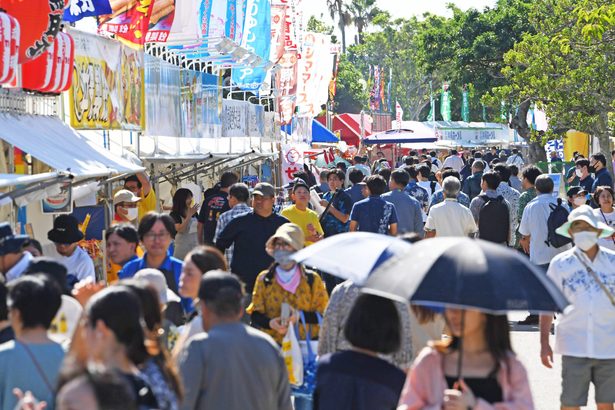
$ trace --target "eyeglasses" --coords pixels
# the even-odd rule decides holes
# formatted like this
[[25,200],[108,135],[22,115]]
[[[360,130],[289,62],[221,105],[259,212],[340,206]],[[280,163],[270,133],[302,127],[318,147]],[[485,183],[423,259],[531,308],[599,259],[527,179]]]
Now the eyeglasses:
[[144,239],[148,240],[149,241],[161,240],[165,240],[169,238],[170,236],[171,235],[167,232],[163,232],[165,233],[154,234],[156,233],[148,233],[144,235]]
[[272,243],[273,248],[292,249],[293,249],[291,245],[284,241],[278,240],[277,240]]

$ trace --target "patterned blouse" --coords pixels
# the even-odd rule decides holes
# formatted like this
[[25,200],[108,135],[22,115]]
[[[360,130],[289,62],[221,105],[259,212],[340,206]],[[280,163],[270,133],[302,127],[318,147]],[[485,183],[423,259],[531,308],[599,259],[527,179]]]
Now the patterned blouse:
[[[344,336],[344,325],[354,303],[360,294],[361,288],[350,281],[346,281],[336,287],[331,294],[331,298],[323,319],[319,340],[318,352],[319,356],[343,350],[349,350],[351,346]],[[411,323],[410,312],[408,306],[399,302],[395,302],[401,320],[402,328],[401,336],[402,343],[399,351],[391,355],[384,355],[381,357],[402,369],[408,369],[412,363],[413,355],[413,351],[411,333]]]
[[152,392],[156,398],[160,410],[179,410],[179,401],[177,396],[168,383],[165,378],[159,367],[155,362],[153,358],[150,358],[144,365],[141,371],[142,378],[151,389]]
[[[275,278],[269,281],[267,279],[268,270],[261,272],[256,279],[251,305],[247,308],[247,313],[259,312],[271,319],[276,318],[281,316],[281,305],[285,302],[295,309],[307,312],[317,312],[323,316],[329,300],[329,298],[324,283],[318,274],[312,271],[307,271],[302,267],[303,271],[300,283],[294,295],[281,287]],[[273,329],[259,329],[271,336],[278,344],[282,344],[283,336]],[[317,339],[319,334],[319,324],[308,324],[312,340]],[[299,340],[306,340],[306,335],[304,326],[299,323]],[[311,288],[308,282],[307,274],[313,275],[313,280]]]

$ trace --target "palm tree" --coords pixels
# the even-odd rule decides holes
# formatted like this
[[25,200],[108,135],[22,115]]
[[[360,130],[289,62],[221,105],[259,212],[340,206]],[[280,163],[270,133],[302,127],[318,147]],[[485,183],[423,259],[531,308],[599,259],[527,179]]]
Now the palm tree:
[[352,0],[351,4],[347,6],[347,12],[350,16],[351,22],[355,24],[358,34],[358,42],[360,45],[363,41],[363,34],[365,29],[371,22],[376,15],[380,13],[380,10],[375,6],[376,0]]
[[345,53],[346,49],[346,27],[350,25],[351,21],[351,17],[348,11],[344,0],[327,0],[327,6],[329,10],[331,18],[335,21],[337,20],[338,27],[341,33],[342,53]]

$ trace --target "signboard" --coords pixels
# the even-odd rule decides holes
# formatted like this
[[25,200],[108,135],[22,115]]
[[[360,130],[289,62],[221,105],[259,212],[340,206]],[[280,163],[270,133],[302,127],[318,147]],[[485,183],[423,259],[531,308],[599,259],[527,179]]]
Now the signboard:
[[72,213],[72,207],[73,203],[72,198],[72,183],[69,181],[59,184],[59,191],[56,195],[51,195],[41,201],[43,214],[68,214]]
[[145,59],[145,71],[146,107],[146,121],[145,134],[159,136],[180,136],[182,131],[182,126],[180,112],[180,68],[153,57],[146,54]]
[[75,48],[74,68],[72,86],[69,93],[71,126],[77,129],[113,129],[142,130],[144,122],[144,87],[143,80],[144,74],[143,53],[114,41],[71,29],[70,35],[74,38]]
[[248,103],[246,102],[231,100],[223,100],[222,121],[222,137],[245,137],[248,135],[247,131],[248,111]]
[[282,181],[283,185],[289,184],[293,179],[293,174],[298,171],[302,170],[304,162],[303,157],[304,149],[302,144],[284,144],[282,147]]

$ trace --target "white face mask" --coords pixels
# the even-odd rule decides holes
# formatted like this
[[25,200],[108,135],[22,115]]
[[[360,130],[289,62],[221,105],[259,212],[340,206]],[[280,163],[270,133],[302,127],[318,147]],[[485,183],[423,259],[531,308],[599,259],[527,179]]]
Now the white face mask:
[[575,172],[576,176],[580,178],[580,176],[581,178],[583,174],[581,170],[580,169],[576,169]]
[[125,208],[127,212],[126,217],[128,220],[133,221],[137,219],[138,215],[138,208]]
[[575,197],[574,200],[573,199],[575,205],[580,206],[586,204],[586,200],[585,197]]
[[586,251],[590,249],[597,244],[598,240],[598,233],[594,232],[586,231],[582,231],[573,234],[573,240],[576,246],[582,250]]

